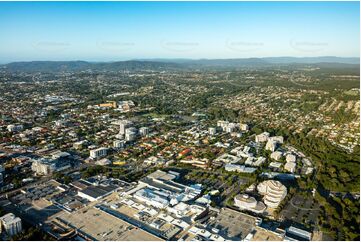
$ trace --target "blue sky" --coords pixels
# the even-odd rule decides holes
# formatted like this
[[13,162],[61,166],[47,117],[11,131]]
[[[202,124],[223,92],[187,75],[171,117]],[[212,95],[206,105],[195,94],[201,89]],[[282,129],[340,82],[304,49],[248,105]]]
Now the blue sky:
[[0,62],[39,60],[75,60],[110,61],[140,58],[235,58],[281,56],[332,56],[359,57],[360,29],[359,2],[193,2],[0,2]]

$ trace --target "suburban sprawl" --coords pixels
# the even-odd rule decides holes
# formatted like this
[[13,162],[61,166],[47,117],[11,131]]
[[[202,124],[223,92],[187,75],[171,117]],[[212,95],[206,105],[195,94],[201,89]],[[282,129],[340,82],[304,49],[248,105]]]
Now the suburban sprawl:
[[238,63],[230,61],[225,63],[196,61],[182,62],[131,61],[108,63],[67,62],[29,62],[0,65],[0,240],[46,240],[191,241],[202,240],[211,241],[240,240],[244,241],[323,240],[359,240],[360,214],[359,206],[360,134],[359,65],[336,63],[305,63],[277,64],[251,60]]

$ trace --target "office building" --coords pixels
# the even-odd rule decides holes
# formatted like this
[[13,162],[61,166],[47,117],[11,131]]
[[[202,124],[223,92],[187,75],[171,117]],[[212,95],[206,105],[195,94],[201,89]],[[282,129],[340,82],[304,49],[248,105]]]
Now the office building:
[[240,194],[236,196],[235,195],[234,202],[235,206],[239,207],[242,210],[248,210],[257,213],[263,213],[266,209],[266,207],[264,203],[256,200],[255,198],[246,194]]
[[287,194],[287,189],[281,182],[273,180],[266,180],[257,185],[257,189],[260,194],[264,196],[263,198],[264,202],[268,207],[272,208],[276,208],[286,196]]
[[135,140],[137,137],[137,133],[135,128],[128,128],[130,129],[126,129],[125,132],[125,141],[126,141],[130,142]]
[[125,147],[125,141],[123,140],[117,140],[113,141],[113,147],[117,149],[121,149]]
[[126,129],[130,127],[132,124],[132,122],[127,120],[121,120],[116,123],[118,124],[120,129],[119,130],[119,134],[121,135],[125,135],[126,131]]
[[21,232],[22,230],[22,223],[20,218],[15,216],[13,213],[9,213],[1,217],[0,218],[1,225],[9,236],[13,236]]
[[107,154],[107,148],[102,147],[97,149],[91,150],[90,151],[90,158],[95,159],[106,156]]
[[49,175],[53,173],[53,172],[60,171],[67,169],[71,167],[69,160],[53,159],[43,158],[39,158],[41,159],[34,159],[32,162],[31,169],[38,175]]

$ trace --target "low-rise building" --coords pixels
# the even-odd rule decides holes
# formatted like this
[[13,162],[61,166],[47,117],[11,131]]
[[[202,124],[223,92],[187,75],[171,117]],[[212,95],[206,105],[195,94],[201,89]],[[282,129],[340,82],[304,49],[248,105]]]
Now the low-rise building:
[[259,143],[262,142],[266,142],[268,139],[270,135],[268,132],[264,132],[260,134],[255,136],[255,142]]
[[248,210],[257,213],[263,213],[266,209],[266,207],[264,203],[256,200],[255,198],[246,194],[238,194],[234,199],[235,206],[239,207],[242,210]]
[[291,226],[292,227],[290,227],[286,229],[286,233],[285,240],[290,241],[311,241],[312,235],[312,233],[308,232],[308,231]]
[[286,157],[286,161],[289,162],[296,162],[296,156],[292,154],[287,154]]
[[84,140],[76,142],[73,144],[74,149],[81,149],[85,147],[88,143],[88,141]]
[[252,173],[256,171],[257,169],[258,168],[247,167],[243,165],[226,164],[224,167],[226,171],[234,172],[232,171],[234,171],[242,173]]
[[283,136],[272,136],[274,137],[270,137],[269,140],[274,141],[278,143],[282,143],[281,144],[285,141],[284,140]]
[[284,167],[285,170],[289,172],[294,173],[296,169],[296,163],[294,162],[287,162]]
[[149,128],[147,127],[141,127],[139,130],[139,134],[142,136],[148,136],[149,132]]
[[240,123],[240,130],[243,131],[248,131],[249,129],[249,128],[248,124]]
[[216,128],[212,127],[209,127],[208,132],[210,135],[215,135],[216,133]]
[[11,124],[7,126],[7,128],[9,132],[13,132],[22,131],[23,129],[23,125],[19,124],[15,124],[15,125],[13,124]]
[[281,158],[283,154],[281,151],[274,151],[270,156],[271,158],[277,161],[280,159],[281,159]]
[[107,154],[107,150],[109,149],[102,147],[97,149],[91,150],[90,151],[90,158],[95,159],[106,156]]
[[278,142],[273,140],[268,140],[266,144],[266,145],[265,149],[270,151],[273,152],[276,150]]
[[36,159],[32,161],[31,169],[38,175],[49,175],[53,173],[53,172],[60,171],[70,168],[71,166],[68,160],[51,159],[45,158],[39,158],[41,159]]

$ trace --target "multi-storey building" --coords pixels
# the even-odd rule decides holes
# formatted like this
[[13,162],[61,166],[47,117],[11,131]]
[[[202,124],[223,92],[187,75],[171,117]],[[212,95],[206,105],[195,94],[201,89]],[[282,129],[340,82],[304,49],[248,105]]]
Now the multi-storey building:
[[[5,215],[1,217],[0,216],[1,225],[9,236],[13,236],[21,232],[22,230],[22,223],[20,218],[15,216],[13,213],[9,213]],[[1,233],[1,229],[0,231]]]

